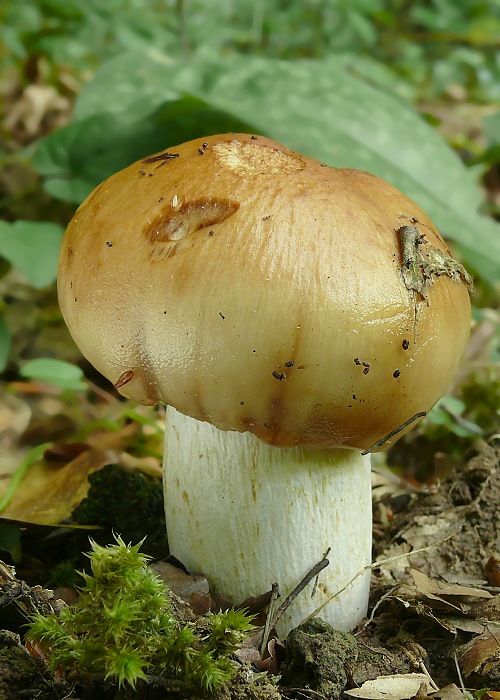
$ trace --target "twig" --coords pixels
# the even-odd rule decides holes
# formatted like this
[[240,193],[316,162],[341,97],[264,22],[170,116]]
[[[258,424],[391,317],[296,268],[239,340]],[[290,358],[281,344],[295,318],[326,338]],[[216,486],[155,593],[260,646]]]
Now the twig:
[[375,616],[376,612],[382,603],[393,595],[395,591],[399,589],[399,585],[393,586],[390,590],[383,594],[374,606],[369,617],[367,619],[362,628],[365,629],[373,620]]
[[272,584],[271,591],[271,597],[268,608],[268,611],[260,645],[259,652],[262,659],[266,649],[272,627],[272,620],[274,619],[275,613],[276,603],[279,596],[279,584],[276,582]]
[[319,698],[322,700],[327,700],[327,696],[320,693],[309,688],[286,688],[282,690],[284,696],[292,697],[291,695],[293,692],[293,697],[315,698]]
[[433,692],[440,690],[438,686],[435,682],[431,676],[423,660],[420,660],[419,666],[423,673],[428,677],[430,686]]
[[293,601],[314,577],[316,578],[311,595],[311,599],[314,595],[317,587],[319,573],[330,564],[327,557],[331,550],[330,546],[323,556],[322,560],[312,567],[312,568],[287,597],[281,605],[276,610],[276,603],[279,596],[279,585],[277,582],[272,584],[271,591],[271,597],[259,651],[262,658],[263,657],[268,641],[271,630],[275,626],[282,615]]
[[384,444],[390,439],[403,430],[416,420],[426,416],[427,415],[425,411],[422,411],[415,414],[410,418],[391,432],[381,439],[377,441],[368,448],[361,453],[362,455],[366,455],[375,449],[380,447]]
[[460,667],[458,661],[457,654],[455,651],[454,655],[454,659],[457,673],[461,689],[464,695],[468,695],[467,694],[463,680]]
[[271,627],[275,627],[275,626],[283,614],[293,601],[310,582],[317,575],[331,563],[325,555],[322,560],[312,567],[311,569],[285,599],[277,610],[273,617]]
[[456,530],[443,538],[435,542],[420,548],[404,553],[393,556],[385,559],[379,560],[373,563],[368,567],[364,567],[367,568],[373,569],[390,562],[419,553],[423,552],[428,551],[442,544],[456,536],[462,529],[462,526]]
[[380,566],[402,558],[411,556],[415,554],[430,550],[438,546],[451,539],[459,533],[462,528],[458,528],[457,530],[438,541],[429,545],[385,559],[377,561],[371,564],[365,566],[356,573],[342,588],[332,595],[308,616],[307,616],[303,622],[315,617],[335,598],[345,591],[356,579],[366,571],[374,569]]
[[[314,597],[316,592],[319,580],[319,573],[315,576],[315,580],[311,594],[311,599]],[[331,550],[330,546],[326,551],[323,556],[323,560],[327,558]]]

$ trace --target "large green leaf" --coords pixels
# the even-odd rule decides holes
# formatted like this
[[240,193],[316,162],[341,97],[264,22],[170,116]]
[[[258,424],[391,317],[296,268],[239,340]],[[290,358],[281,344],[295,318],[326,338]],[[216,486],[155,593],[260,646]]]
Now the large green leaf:
[[[209,127],[204,119],[195,119],[187,133],[192,137],[225,130],[233,121],[247,123],[248,130],[266,134],[297,150],[336,167],[349,167],[367,170],[389,181],[410,196],[429,214],[443,234],[457,243],[466,259],[483,277],[492,281],[499,278],[500,241],[499,226],[477,215],[482,199],[473,175],[434,130],[400,99],[370,86],[346,72],[339,59],[288,61],[233,55],[228,59],[207,51],[201,52],[188,59],[176,60],[155,51],[149,54],[132,52],[122,55],[103,65],[94,78],[82,91],[75,109],[76,124],[68,128],[78,130],[79,154],[77,168],[73,150],[53,165],[68,182],[81,180],[90,189],[98,183],[97,173],[104,173],[103,168],[94,169],[95,143],[99,143],[101,162],[113,167],[117,165],[117,151],[125,159],[131,156],[130,142],[134,143],[141,155],[185,141],[186,129],[182,129],[182,108],[176,124],[159,116],[174,105],[183,106],[182,98],[190,94],[217,116]],[[39,157],[47,159],[47,144],[40,146]],[[53,136],[54,141],[65,138],[64,130]],[[126,137],[114,138],[121,132],[117,124],[121,124]],[[124,138],[130,147],[120,146]],[[91,162],[84,165],[86,154]]]
[[[142,115],[138,120],[130,121],[130,112],[134,113],[134,105],[122,112],[92,114],[47,137],[37,151],[35,158],[35,164],[39,172],[45,175],[47,191],[62,200],[80,203],[95,186],[107,177],[144,156],[160,149],[167,143],[178,143],[192,139],[200,135],[200,124],[203,124],[203,135],[215,134],[221,131],[252,131],[251,125],[241,119],[211,106],[202,100],[191,96],[186,96],[179,99],[165,102],[159,107],[150,102],[151,113]],[[143,110],[144,100],[140,102]]]
[[22,272],[32,286],[39,288],[46,286],[56,279],[57,271],[57,261],[63,232],[61,227],[56,224],[48,222],[35,222],[19,220],[13,223],[0,220],[0,255],[7,259],[12,265]]
[[87,385],[84,380],[84,375],[82,370],[77,366],[68,362],[52,358],[36,358],[23,365],[20,371],[20,375],[27,378],[40,380],[61,388],[77,391],[87,389]]

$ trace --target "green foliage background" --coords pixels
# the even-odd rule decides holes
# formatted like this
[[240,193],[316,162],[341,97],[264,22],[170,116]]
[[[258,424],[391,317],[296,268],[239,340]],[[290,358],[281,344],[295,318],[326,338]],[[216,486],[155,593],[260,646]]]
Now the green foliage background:
[[[485,198],[484,174],[498,171],[500,148],[500,0],[303,0],[218,0],[110,0],[104,3],[93,0],[8,0],[0,11],[4,26],[1,89],[5,96],[0,157],[4,165],[0,217],[0,275],[18,273],[35,289],[54,284],[58,248],[63,228],[79,202],[104,178],[138,158],[197,136],[228,131],[245,131],[264,134],[330,165],[365,169],[387,179],[418,202],[429,214],[475,276],[478,289],[476,305],[499,309],[500,251],[499,205],[494,197]],[[72,107],[55,129],[49,110],[36,135],[21,133],[9,124],[9,109],[30,85],[49,86]],[[19,365],[10,348],[5,289],[0,300],[0,369]],[[490,348],[492,363],[500,357],[498,329]],[[23,177],[13,185],[8,174],[20,170]],[[452,127],[458,114],[460,127]]]

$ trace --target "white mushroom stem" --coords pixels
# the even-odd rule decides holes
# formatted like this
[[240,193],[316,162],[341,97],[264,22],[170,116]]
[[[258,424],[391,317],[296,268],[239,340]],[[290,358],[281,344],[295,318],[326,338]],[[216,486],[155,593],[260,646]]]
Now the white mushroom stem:
[[349,631],[366,615],[370,575],[368,568],[343,589],[371,560],[371,534],[372,528],[370,459],[356,451],[339,449],[323,451],[269,446],[248,433],[221,431],[209,424],[186,417],[169,407],[167,412],[164,465],[164,487],[167,527],[170,550],[190,571],[205,574],[212,589],[234,604],[269,591],[273,582],[278,582],[281,602],[330,548],[329,566],[299,594],[279,621],[278,634],[282,637],[326,602],[320,616],[338,630]]

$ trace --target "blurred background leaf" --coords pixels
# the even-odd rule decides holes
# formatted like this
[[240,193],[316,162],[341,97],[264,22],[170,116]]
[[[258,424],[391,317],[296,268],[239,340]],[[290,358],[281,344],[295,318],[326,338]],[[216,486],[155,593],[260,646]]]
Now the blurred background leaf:
[[78,391],[87,389],[87,385],[84,381],[84,376],[82,370],[73,364],[60,360],[52,358],[37,358],[24,364],[20,371],[20,375],[26,378],[39,380],[63,389]]
[[63,232],[62,227],[56,224],[47,222],[32,222],[19,220],[12,223],[0,221],[0,255],[7,259],[9,263],[20,270],[32,286],[38,288],[44,287],[56,280],[57,268],[57,260]]
[[10,349],[10,335],[5,320],[0,316],[0,373],[3,372],[6,366],[9,353]]

